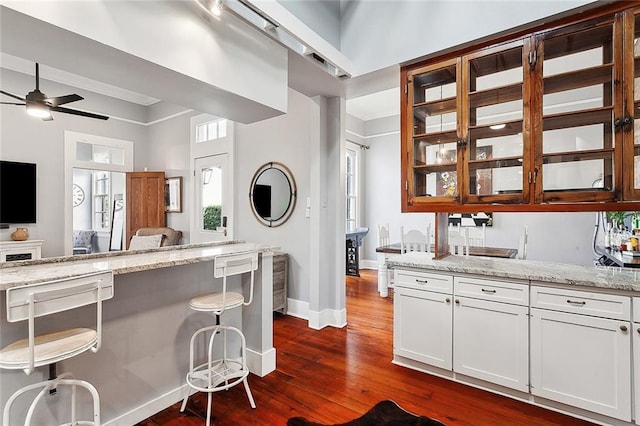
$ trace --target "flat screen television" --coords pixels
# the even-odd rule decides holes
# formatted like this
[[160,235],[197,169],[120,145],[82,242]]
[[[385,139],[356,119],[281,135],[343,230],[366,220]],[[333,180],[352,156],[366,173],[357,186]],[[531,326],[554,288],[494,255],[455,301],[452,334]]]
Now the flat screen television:
[[6,161],[0,161],[0,224],[25,224],[36,223],[36,164]]

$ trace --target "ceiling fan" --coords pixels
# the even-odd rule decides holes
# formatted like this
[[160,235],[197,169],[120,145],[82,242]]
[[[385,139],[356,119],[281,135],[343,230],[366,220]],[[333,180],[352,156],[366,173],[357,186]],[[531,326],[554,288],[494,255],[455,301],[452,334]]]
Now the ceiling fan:
[[0,93],[21,101],[24,103],[6,102],[0,102],[0,104],[25,106],[28,113],[33,116],[40,118],[44,121],[49,121],[53,120],[51,113],[52,111],[76,115],[96,119],[107,120],[109,117],[102,115],[61,107],[61,105],[85,99],[76,94],[47,98],[46,95],[39,90],[39,64],[35,63],[36,88],[25,96],[25,98],[0,90]]

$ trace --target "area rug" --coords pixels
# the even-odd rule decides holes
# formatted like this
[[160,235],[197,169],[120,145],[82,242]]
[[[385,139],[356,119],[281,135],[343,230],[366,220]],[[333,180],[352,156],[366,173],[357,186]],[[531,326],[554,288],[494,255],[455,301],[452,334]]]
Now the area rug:
[[378,403],[370,410],[362,416],[349,422],[333,425],[328,425],[312,422],[303,417],[293,417],[288,420],[287,426],[402,426],[443,426],[444,424],[428,417],[415,415],[406,411],[390,400],[385,400]]

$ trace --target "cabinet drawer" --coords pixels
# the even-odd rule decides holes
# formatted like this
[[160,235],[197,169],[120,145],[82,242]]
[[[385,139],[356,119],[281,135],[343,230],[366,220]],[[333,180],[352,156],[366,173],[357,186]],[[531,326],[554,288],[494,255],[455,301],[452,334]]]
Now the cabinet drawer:
[[461,296],[478,299],[488,300],[520,305],[528,305],[529,301],[529,297],[528,292],[529,288],[528,284],[493,280],[488,280],[466,277],[456,277],[454,279],[454,292],[456,296]]
[[598,317],[630,321],[631,317],[631,298],[623,296],[588,292],[545,287],[531,286],[531,307],[587,315]]
[[395,286],[446,293],[451,294],[453,289],[453,276],[432,273],[419,271],[397,269],[395,273],[394,284]]

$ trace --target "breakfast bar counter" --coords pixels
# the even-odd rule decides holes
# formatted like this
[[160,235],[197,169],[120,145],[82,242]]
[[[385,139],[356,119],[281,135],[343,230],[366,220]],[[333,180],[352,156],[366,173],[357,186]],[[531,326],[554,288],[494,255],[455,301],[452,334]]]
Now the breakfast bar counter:
[[[259,261],[255,276],[253,303],[241,310],[226,312],[224,322],[242,330],[247,339],[247,363],[252,374],[263,376],[275,370],[275,350],[273,346],[272,300],[273,254],[275,247],[237,241],[167,247],[157,249],[84,255],[0,264],[0,342],[2,346],[26,336],[25,322],[9,323],[6,317],[6,290],[15,287],[102,271],[112,271],[114,275],[114,297],[103,304],[102,346],[97,353],[89,352],[58,363],[57,372],[68,372],[95,385],[100,395],[102,423],[106,425],[132,425],[182,399],[186,391],[185,376],[189,368],[189,339],[195,330],[214,321],[210,314],[191,310],[188,303],[193,297],[220,289],[223,281],[213,277],[213,261],[218,255],[258,250]],[[0,370],[0,406],[4,405],[11,394],[20,387],[46,379],[49,371],[43,367],[28,376],[21,370]],[[48,319],[43,331],[66,328],[72,319],[63,313]],[[248,287],[250,273],[228,279],[228,286],[235,291]],[[76,311],[80,315],[95,315],[89,306]]]

